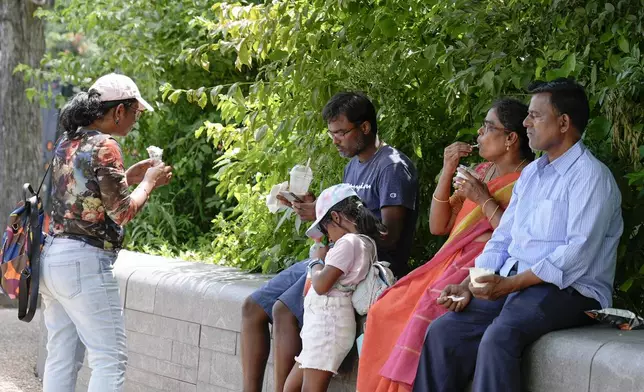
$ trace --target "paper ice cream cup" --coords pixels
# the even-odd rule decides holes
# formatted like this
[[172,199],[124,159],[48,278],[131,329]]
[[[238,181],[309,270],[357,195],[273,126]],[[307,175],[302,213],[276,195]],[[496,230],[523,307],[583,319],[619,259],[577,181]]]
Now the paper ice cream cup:
[[473,268],[469,268],[470,278],[471,283],[475,287],[483,287],[488,283],[480,283],[476,282],[476,278],[486,276],[493,275],[494,271],[491,269],[486,268],[472,267]]
[[163,151],[161,148],[154,146],[149,146],[147,149],[148,154],[150,159],[153,160],[154,164],[157,164],[162,162],[162,157]]

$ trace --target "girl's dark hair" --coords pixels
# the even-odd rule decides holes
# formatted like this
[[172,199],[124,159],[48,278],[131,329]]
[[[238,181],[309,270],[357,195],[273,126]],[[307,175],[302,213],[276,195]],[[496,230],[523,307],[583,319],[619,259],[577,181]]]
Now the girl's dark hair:
[[492,108],[494,109],[499,120],[509,132],[515,132],[518,136],[521,158],[531,161],[535,159],[535,154],[529,146],[529,141],[526,128],[523,126],[523,122],[528,114],[528,106],[518,100],[509,98],[504,98],[498,100],[493,103]]
[[59,126],[67,135],[70,140],[80,136],[78,131],[80,127],[88,126],[96,120],[101,118],[112,108],[120,104],[124,104],[128,109],[137,99],[131,99],[101,102],[100,99],[100,93],[93,89],[88,92],[79,92],[70,99],[63,108],[59,116]]
[[381,241],[381,237],[387,230],[385,225],[381,223],[379,219],[366,207],[358,197],[353,196],[342,200],[330,208],[318,225],[326,236],[326,231],[325,227],[332,221],[331,213],[334,211],[342,214],[355,223],[359,233],[371,237],[377,244]]

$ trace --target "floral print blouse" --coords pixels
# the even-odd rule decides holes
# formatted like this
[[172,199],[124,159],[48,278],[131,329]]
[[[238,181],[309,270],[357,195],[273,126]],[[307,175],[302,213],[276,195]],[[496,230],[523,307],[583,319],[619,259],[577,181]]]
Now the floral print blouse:
[[95,130],[83,130],[80,137],[76,139],[68,139],[65,135],[56,149],[53,164],[52,197],[52,208],[50,233],[54,235],[63,233],[95,238],[109,242],[111,246],[120,247],[123,239],[123,226],[137,214],[139,208],[131,201],[120,146],[112,137]]

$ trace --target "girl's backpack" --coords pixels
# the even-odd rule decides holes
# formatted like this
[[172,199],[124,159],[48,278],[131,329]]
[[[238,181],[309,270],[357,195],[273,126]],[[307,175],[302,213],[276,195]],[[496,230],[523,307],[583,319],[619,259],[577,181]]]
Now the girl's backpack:
[[392,272],[389,268],[390,263],[385,261],[378,261],[377,250],[375,242],[372,238],[365,235],[360,235],[361,238],[371,244],[373,248],[373,258],[371,267],[365,279],[356,285],[355,290],[352,296],[352,303],[357,313],[362,316],[367,314],[368,310],[377,300],[384,290],[393,285],[396,280]]

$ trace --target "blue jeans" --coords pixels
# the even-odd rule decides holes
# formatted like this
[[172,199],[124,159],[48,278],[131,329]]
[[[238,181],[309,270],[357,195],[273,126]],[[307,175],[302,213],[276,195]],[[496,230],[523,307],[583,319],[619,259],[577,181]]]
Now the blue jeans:
[[43,392],[74,392],[77,374],[82,364],[82,356],[76,355],[77,351],[82,350],[81,343],[87,348],[89,365],[92,370],[88,392],[121,392],[123,387],[127,359],[125,330],[118,283],[113,274],[112,266],[118,254],[113,251],[103,250],[75,240],[49,237],[43,250],[41,261],[41,294],[45,306],[44,319],[48,334],[47,350],[48,354],[45,366],[43,385]]
[[473,376],[472,392],[515,392],[521,390],[521,357],[525,347],[547,333],[556,330],[586,325],[592,321],[583,311],[600,307],[596,300],[585,297],[572,288],[561,290],[551,284],[539,284],[494,301],[483,300],[474,298],[463,312],[448,312],[429,325],[412,392],[451,392],[464,391]]
[[294,264],[288,268],[282,271],[263,286],[251,294],[252,299],[263,308],[272,324],[272,309],[275,303],[279,300],[294,314],[298,321],[300,329],[303,325],[304,305],[304,297],[303,293],[305,287],[307,266],[310,259],[305,260]]

